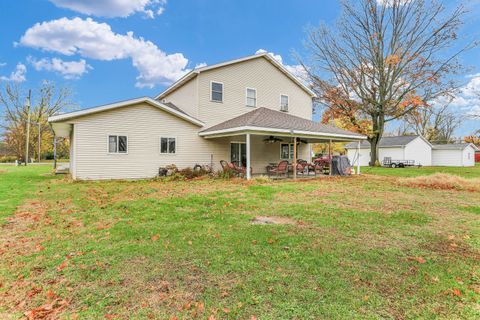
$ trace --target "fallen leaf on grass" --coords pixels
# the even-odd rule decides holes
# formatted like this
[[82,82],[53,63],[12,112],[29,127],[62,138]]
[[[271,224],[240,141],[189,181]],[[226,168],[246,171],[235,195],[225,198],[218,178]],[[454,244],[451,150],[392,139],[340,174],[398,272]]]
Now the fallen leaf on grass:
[[153,241],[157,241],[160,237],[160,236],[161,235],[157,234],[151,237],[152,242]]
[[420,257],[408,257],[407,259],[411,261],[416,261],[421,264],[425,263],[427,261],[424,258]]
[[63,262],[57,267],[57,272],[60,272],[68,266],[68,260],[66,260]]
[[28,320],[51,319],[59,318],[56,315],[68,306],[68,301],[60,299],[56,299],[50,303],[45,304],[39,307],[24,313]]
[[454,288],[452,292],[455,296],[460,297],[461,295],[461,293],[459,289],[455,288]]

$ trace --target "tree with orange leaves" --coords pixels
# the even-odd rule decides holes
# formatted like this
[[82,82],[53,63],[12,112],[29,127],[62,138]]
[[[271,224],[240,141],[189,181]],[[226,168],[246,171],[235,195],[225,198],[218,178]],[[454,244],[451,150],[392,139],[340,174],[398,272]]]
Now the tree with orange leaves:
[[348,129],[367,134],[371,147],[371,166],[378,162],[378,144],[383,134],[387,123],[402,118],[420,108],[428,108],[430,102],[441,97],[452,96],[458,89],[459,85],[453,81],[452,75],[456,74],[462,69],[457,60],[458,56],[474,44],[453,50],[465,11],[464,7],[460,6],[448,13],[443,5],[432,0],[392,0],[381,2],[374,0],[344,0],[342,4],[343,13],[334,30],[324,25],[308,31],[307,45],[311,57],[302,63],[318,96],[318,105],[325,107],[324,118],[342,119]]

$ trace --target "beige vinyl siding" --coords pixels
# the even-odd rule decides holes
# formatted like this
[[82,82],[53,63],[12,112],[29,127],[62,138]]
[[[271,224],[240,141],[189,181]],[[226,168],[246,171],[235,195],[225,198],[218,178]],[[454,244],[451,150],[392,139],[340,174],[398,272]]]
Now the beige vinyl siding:
[[[146,104],[139,104],[91,115],[76,119],[74,123],[75,132],[74,136],[75,146],[74,159],[76,178],[81,179],[126,179],[149,178],[157,175],[159,167],[174,164],[180,168],[191,167],[197,164],[211,164],[211,154],[215,155],[213,161],[217,168],[219,160],[229,154],[229,150],[223,140],[207,140],[198,136],[199,127],[168,113]],[[128,154],[108,154],[108,135],[124,135],[128,137]],[[176,138],[176,154],[160,154],[160,136]]]
[[194,78],[182,86],[168,95],[160,101],[171,102],[191,116],[197,118],[199,117],[198,110],[198,99],[197,84],[197,80],[198,79]]
[[[198,118],[206,123],[206,128],[253,110],[255,108],[246,106],[246,88],[252,88],[256,89],[256,107],[264,107],[280,111],[280,94],[289,95],[289,114],[312,120],[312,97],[302,89],[294,82],[264,58],[259,58],[227,66],[220,68],[202,72],[198,75],[199,109]],[[212,81],[223,83],[223,103],[210,101],[210,86]],[[169,97],[173,103],[175,103],[173,98]]]

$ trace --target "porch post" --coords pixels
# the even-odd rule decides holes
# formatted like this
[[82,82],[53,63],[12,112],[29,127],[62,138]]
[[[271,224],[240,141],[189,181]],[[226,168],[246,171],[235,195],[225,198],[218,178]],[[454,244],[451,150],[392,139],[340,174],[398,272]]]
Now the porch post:
[[54,134],[53,143],[53,147],[54,157],[53,168],[56,169],[57,167],[57,139],[55,135]]
[[332,174],[332,141],[330,138],[329,143],[329,176],[333,175]]
[[362,142],[358,141],[357,148],[357,174],[360,175],[360,152],[361,148],[360,150],[361,143]]
[[293,142],[293,175],[293,179],[296,179],[297,177],[296,166],[297,168],[297,139],[298,138],[294,137]]
[[250,171],[251,165],[251,152],[250,147],[251,149],[250,137],[250,133],[247,133],[246,136],[246,174],[247,180],[250,180],[251,178],[251,169]]

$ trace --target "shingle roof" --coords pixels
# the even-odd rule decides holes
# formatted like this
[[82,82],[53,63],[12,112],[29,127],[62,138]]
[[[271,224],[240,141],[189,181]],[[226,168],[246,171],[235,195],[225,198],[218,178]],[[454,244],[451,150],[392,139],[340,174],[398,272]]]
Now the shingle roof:
[[323,124],[299,117],[291,115],[287,113],[274,110],[262,107],[261,107],[249,112],[241,115],[201,131],[201,133],[209,133],[224,130],[246,127],[250,127],[276,129],[300,131],[305,131],[328,135],[328,134],[339,135],[344,135],[356,138],[365,138],[362,135],[332,126]]
[[[379,143],[379,147],[401,147],[405,146],[412,141],[419,137],[418,135],[412,135],[410,136],[404,136],[384,137],[382,138]],[[354,142],[356,143],[350,143],[345,146],[346,149],[350,149],[357,148],[358,143]],[[367,141],[362,141],[360,147],[363,148],[370,148],[370,143]]]
[[439,144],[433,145],[433,149],[442,150],[464,150],[468,145],[469,147],[470,143],[459,143],[457,144]]

